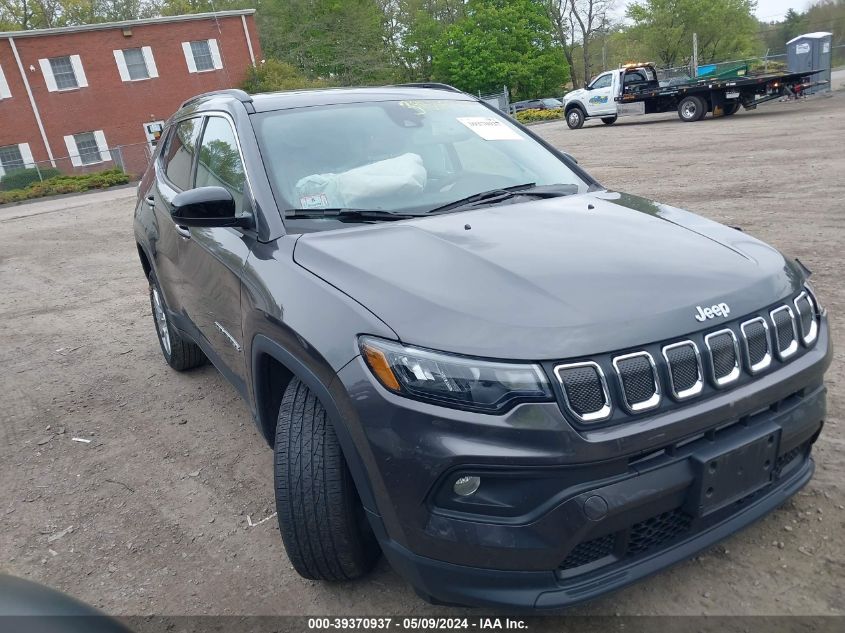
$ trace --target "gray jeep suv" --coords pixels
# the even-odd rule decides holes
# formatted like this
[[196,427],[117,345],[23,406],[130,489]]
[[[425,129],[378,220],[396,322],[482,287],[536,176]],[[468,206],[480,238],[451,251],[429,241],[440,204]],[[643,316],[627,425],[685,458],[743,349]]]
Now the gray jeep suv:
[[255,95],[234,91],[204,94],[184,104],[170,121],[139,190],[134,229],[164,360],[179,371],[211,361],[241,394],[275,455],[275,487],[281,536],[294,569],[309,579],[345,580],[367,573],[381,552],[427,601],[551,610],[601,595],[693,555],[765,515],[808,483],[814,468],[810,453],[825,419],[824,373],[832,357],[827,320],[800,264],[745,233],[668,206],[601,187],[568,156],[472,96],[439,84]]

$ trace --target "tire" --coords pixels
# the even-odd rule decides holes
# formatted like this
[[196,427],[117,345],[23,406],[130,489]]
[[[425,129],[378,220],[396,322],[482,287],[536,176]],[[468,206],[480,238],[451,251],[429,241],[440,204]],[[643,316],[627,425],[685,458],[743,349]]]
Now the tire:
[[723,107],[723,116],[729,116],[733,115],[739,111],[740,107],[740,103],[731,103]]
[[706,115],[707,110],[704,100],[696,96],[687,96],[682,99],[678,106],[678,115],[681,120],[687,122],[692,122],[700,120]]
[[572,107],[566,114],[566,120],[567,124],[570,129],[578,129],[582,127],[586,119],[584,112],[578,107]]
[[163,356],[170,367],[178,371],[183,371],[204,365],[208,360],[197,344],[187,338],[173,326],[170,320],[160,285],[153,271],[149,273],[150,301],[157,336]]
[[611,125],[615,123],[618,117],[614,116],[610,116],[612,117],[605,117],[601,118],[602,123],[606,125]]
[[290,562],[301,576],[315,580],[342,581],[357,578],[370,571],[380,556],[380,549],[369,525],[333,428],[320,401],[302,382],[294,377],[285,390],[278,416],[274,450],[275,492],[279,527]]

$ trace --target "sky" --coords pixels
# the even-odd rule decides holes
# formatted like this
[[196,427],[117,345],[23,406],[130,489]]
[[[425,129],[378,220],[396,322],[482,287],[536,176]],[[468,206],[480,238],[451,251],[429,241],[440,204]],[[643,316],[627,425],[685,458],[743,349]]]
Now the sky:
[[[804,11],[812,1],[808,0],[758,0],[757,5],[756,16],[761,20],[767,22],[781,20],[789,8],[793,8],[797,11]],[[636,0],[617,0],[617,13],[620,17],[624,15],[626,6]]]

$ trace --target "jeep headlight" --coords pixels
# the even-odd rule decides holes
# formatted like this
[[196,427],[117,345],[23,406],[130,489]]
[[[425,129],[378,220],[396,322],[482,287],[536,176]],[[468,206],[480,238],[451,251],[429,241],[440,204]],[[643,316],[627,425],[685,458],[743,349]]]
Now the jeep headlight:
[[519,401],[549,401],[554,398],[546,376],[538,365],[494,361],[455,355],[402,345],[396,342],[365,336],[358,340],[364,360],[381,385],[390,391],[406,397],[451,407],[491,413],[501,412]]

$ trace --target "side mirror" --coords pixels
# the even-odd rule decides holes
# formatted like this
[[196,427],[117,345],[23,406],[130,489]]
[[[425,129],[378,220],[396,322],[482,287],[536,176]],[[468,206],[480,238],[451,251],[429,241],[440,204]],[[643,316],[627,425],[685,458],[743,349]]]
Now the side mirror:
[[251,225],[250,217],[240,217],[236,216],[235,202],[231,194],[227,189],[217,186],[207,186],[182,192],[176,195],[171,202],[171,215],[175,223],[183,226],[206,227],[239,227]]

